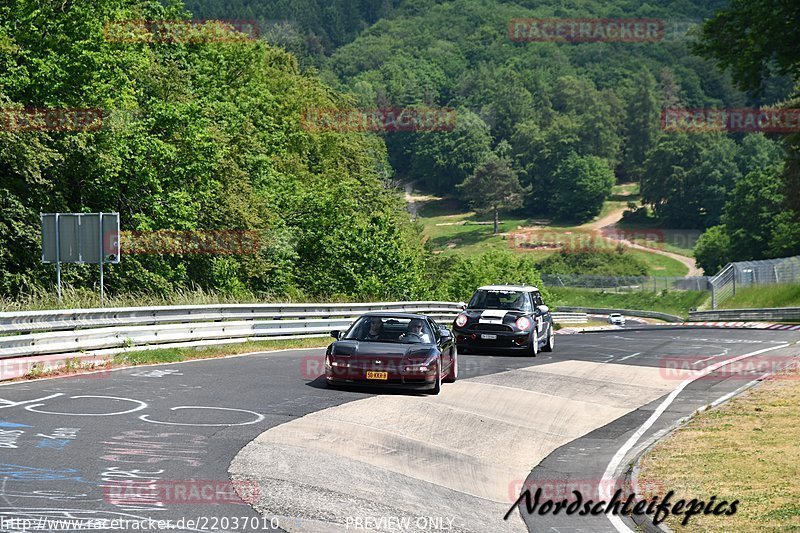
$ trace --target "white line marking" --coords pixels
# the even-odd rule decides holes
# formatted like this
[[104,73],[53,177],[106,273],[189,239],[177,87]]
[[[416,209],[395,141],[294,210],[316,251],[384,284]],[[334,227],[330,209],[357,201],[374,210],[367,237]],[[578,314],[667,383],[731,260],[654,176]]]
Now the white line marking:
[[[760,350],[722,361],[706,368],[696,377],[684,380],[659,406],[648,419],[625,443],[612,458],[603,475],[600,486],[601,498],[610,497],[611,485],[615,472],[627,453],[632,449],[648,429],[653,426],[660,417],[684,389],[693,382],[723,366],[745,358],[750,357],[773,350],[790,346],[789,343]],[[626,526],[617,515],[607,515],[609,520],[619,533],[635,533]]]
[[138,411],[147,408],[148,404],[142,401],[128,398],[105,396],[84,395],[82,396],[71,396],[70,399],[92,398],[117,400],[122,401],[131,402],[139,404],[137,407],[124,411],[108,413],[69,413],[42,411],[33,408],[41,406],[45,404],[37,404],[26,406],[25,409],[31,412],[54,415],[75,416],[112,416],[126,414]]
[[10,400],[0,399],[0,409],[4,408],[20,406],[21,405],[30,404],[34,402],[55,398],[63,395],[63,393],[57,393],[45,397],[19,402],[14,402]]
[[639,352],[621,358],[617,361],[615,362],[621,362],[636,356],[641,355],[641,352]]
[[226,411],[236,411],[251,414],[256,416],[255,420],[241,423],[219,424],[180,423],[176,422],[166,422],[149,419],[149,415],[142,415],[138,418],[144,421],[156,424],[184,426],[211,427],[228,427],[255,424],[264,420],[265,416],[261,414],[252,411],[240,409],[218,407],[196,406],[179,406],[177,407],[172,407],[170,410],[174,411],[186,409],[206,409]]
[[713,356],[703,359],[691,363],[692,366],[694,366],[698,364],[715,358],[718,355],[713,355]]

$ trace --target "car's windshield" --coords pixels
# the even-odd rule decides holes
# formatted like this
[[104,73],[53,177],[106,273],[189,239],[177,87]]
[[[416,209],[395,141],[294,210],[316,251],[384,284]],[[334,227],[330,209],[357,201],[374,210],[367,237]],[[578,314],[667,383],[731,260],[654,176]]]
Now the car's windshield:
[[404,318],[373,316],[367,316],[359,319],[342,339],[375,342],[403,343],[407,344],[433,343],[433,336],[426,320],[415,318]]
[[490,309],[515,310],[529,312],[531,311],[530,303],[529,299],[524,292],[509,290],[480,290],[475,293],[468,306],[469,309]]

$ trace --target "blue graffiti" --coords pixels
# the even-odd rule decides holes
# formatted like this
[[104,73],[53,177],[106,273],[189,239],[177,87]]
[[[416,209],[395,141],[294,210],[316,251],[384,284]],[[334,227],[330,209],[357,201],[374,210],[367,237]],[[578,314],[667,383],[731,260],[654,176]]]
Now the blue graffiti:
[[0,422],[0,427],[9,428],[30,428],[31,426],[11,422],[1,421]]
[[0,464],[0,478],[6,477],[6,478],[19,481],[46,481],[63,480],[96,485],[97,483],[85,480],[80,477],[75,475],[79,472],[74,469],[66,469],[62,470],[30,467],[10,464]]
[[69,439],[43,439],[36,444],[36,448],[44,449],[45,448],[51,449],[62,450],[71,442]]

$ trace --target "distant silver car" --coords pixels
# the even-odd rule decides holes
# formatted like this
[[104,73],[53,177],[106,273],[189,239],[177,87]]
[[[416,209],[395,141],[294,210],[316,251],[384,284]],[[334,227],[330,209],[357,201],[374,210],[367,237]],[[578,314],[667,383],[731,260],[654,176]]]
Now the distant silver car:
[[625,325],[626,318],[621,314],[619,313],[613,313],[609,315],[608,322],[613,325]]

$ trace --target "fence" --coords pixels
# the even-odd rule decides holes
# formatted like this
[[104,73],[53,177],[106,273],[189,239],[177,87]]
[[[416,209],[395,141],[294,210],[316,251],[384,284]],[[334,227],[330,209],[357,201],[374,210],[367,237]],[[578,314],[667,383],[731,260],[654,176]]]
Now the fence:
[[541,274],[543,284],[548,287],[566,287],[611,290],[617,292],[658,292],[663,290],[672,291],[702,291],[709,290],[708,277],[703,276],[695,277],[664,277],[642,276],[624,276],[618,277],[570,274]]
[[712,292],[712,309],[716,309],[720,304],[734,296],[737,290],[746,287],[756,285],[766,285],[795,283],[800,282],[800,256],[767,260],[729,263],[715,276],[708,281]]

